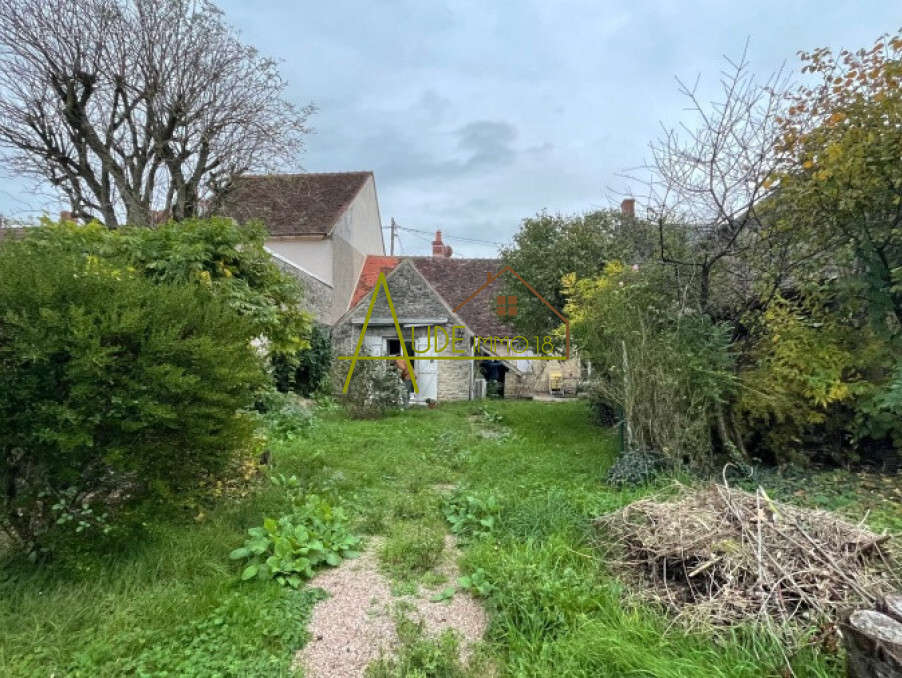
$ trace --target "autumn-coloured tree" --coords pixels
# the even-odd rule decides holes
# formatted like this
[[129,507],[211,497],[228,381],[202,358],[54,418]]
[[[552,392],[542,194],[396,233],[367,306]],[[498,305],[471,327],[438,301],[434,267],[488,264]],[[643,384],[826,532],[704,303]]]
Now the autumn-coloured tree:
[[864,298],[876,324],[897,335],[902,321],[902,29],[898,34],[881,36],[869,49],[833,51],[825,48],[799,53],[804,64],[803,70],[812,80],[791,93],[787,114],[780,118],[781,134],[778,150],[784,162],[780,172],[772,179],[778,192],[781,209],[781,228],[794,230],[801,247],[825,253],[815,260],[822,274],[843,279],[852,286],[852,292]]

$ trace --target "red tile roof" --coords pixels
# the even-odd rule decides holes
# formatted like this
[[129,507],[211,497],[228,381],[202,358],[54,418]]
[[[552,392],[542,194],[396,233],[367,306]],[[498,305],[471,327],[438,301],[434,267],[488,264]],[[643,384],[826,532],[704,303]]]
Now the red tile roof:
[[235,177],[230,192],[226,195],[221,212],[241,223],[252,220],[261,220],[271,235],[280,236],[328,235],[344,211],[356,196],[372,173],[368,171],[354,172],[252,175]]
[[401,261],[400,257],[368,255],[365,261],[359,277],[358,282],[350,302],[349,308],[357,304],[375,285],[379,275],[382,271],[387,274]]

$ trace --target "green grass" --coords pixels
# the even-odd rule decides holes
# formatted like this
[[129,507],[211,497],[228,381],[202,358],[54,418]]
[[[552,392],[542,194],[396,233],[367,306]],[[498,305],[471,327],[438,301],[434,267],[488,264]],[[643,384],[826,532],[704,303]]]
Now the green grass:
[[417,521],[400,521],[391,526],[388,536],[379,551],[380,561],[390,574],[402,578],[425,573],[437,564],[444,545],[444,529],[440,524]]
[[[461,566],[467,575],[479,570],[490,585],[485,602],[491,618],[483,652],[500,676],[568,676],[717,677],[781,675],[785,661],[778,644],[763,634],[739,630],[719,637],[682,631],[657,612],[636,602],[592,546],[591,518],[620,507],[654,488],[613,491],[602,482],[615,453],[615,438],[590,424],[582,403],[489,402],[484,406],[468,403],[412,410],[379,420],[350,421],[339,412],[325,412],[304,437],[270,441],[275,472],[298,475],[311,489],[345,506],[358,534],[383,535],[382,560],[395,577],[427,577],[445,529],[445,503],[466,495],[498,502],[487,534],[465,542]],[[221,502],[201,523],[156,527],[147,539],[107,558],[89,557],[38,569],[13,561],[0,566],[0,668],[9,676],[208,675],[289,675],[292,654],[305,643],[304,625],[316,595],[308,589],[295,592],[270,584],[237,582],[238,567],[227,554],[243,542],[246,529],[285,509],[277,492],[264,488],[246,500]],[[424,675],[461,675],[465,669],[450,661],[452,639],[411,638],[401,659],[374,667],[374,675]],[[811,649],[791,658],[797,676],[841,676],[838,660]],[[900,506],[890,496],[873,518],[878,524]],[[843,494],[846,511],[855,509],[856,496]],[[781,498],[797,499],[789,485],[779,491]]]

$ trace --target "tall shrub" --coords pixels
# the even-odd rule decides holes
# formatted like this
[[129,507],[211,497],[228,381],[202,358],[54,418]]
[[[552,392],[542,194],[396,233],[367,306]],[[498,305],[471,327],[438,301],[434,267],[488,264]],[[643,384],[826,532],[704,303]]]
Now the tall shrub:
[[652,265],[629,269],[614,261],[606,266],[603,275],[579,281],[571,277],[564,282],[569,299],[567,307],[575,342],[599,369],[595,386],[601,399],[623,414],[626,443],[634,449],[653,449],[674,462],[702,465],[708,462],[714,448],[711,430],[720,431],[720,444],[732,440],[734,435],[724,413],[734,389],[729,329],[716,323],[684,302],[684,297],[663,269]]
[[156,283],[198,285],[207,289],[250,323],[256,336],[264,340],[272,353],[293,353],[308,347],[311,324],[310,315],[300,310],[301,291],[296,280],[278,268],[264,248],[264,231],[260,225],[238,225],[229,219],[215,217],[166,223],[156,228],[123,228],[111,231],[96,223],[82,226],[71,223],[49,224],[30,233],[22,246],[50,257],[73,255],[97,258],[120,270],[136,272]]
[[[248,445],[253,427],[240,410],[251,405],[264,374],[250,342],[256,331],[254,322],[237,314],[228,302],[204,286],[182,282],[156,283],[115,259],[77,253],[44,241],[44,248],[28,242],[4,243],[0,250],[0,509],[0,526],[22,546],[52,539],[47,529],[77,512],[82,529],[107,512],[110,526],[125,519],[134,507],[193,491],[200,477],[221,470],[234,450]],[[97,252],[98,233],[81,234]]]

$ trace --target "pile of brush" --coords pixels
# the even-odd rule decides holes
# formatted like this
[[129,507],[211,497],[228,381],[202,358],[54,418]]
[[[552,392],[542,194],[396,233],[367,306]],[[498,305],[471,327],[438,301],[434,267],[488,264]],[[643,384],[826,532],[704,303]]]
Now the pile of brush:
[[886,546],[891,535],[879,535],[826,511],[805,509],[773,501],[761,487],[754,494],[718,484],[699,490],[681,488],[677,497],[669,500],[643,499],[595,520],[613,559],[628,574],[639,575],[638,588],[690,624],[732,624],[756,619],[771,624],[785,625],[794,621],[835,620],[842,609],[874,602],[879,596],[900,586]]

